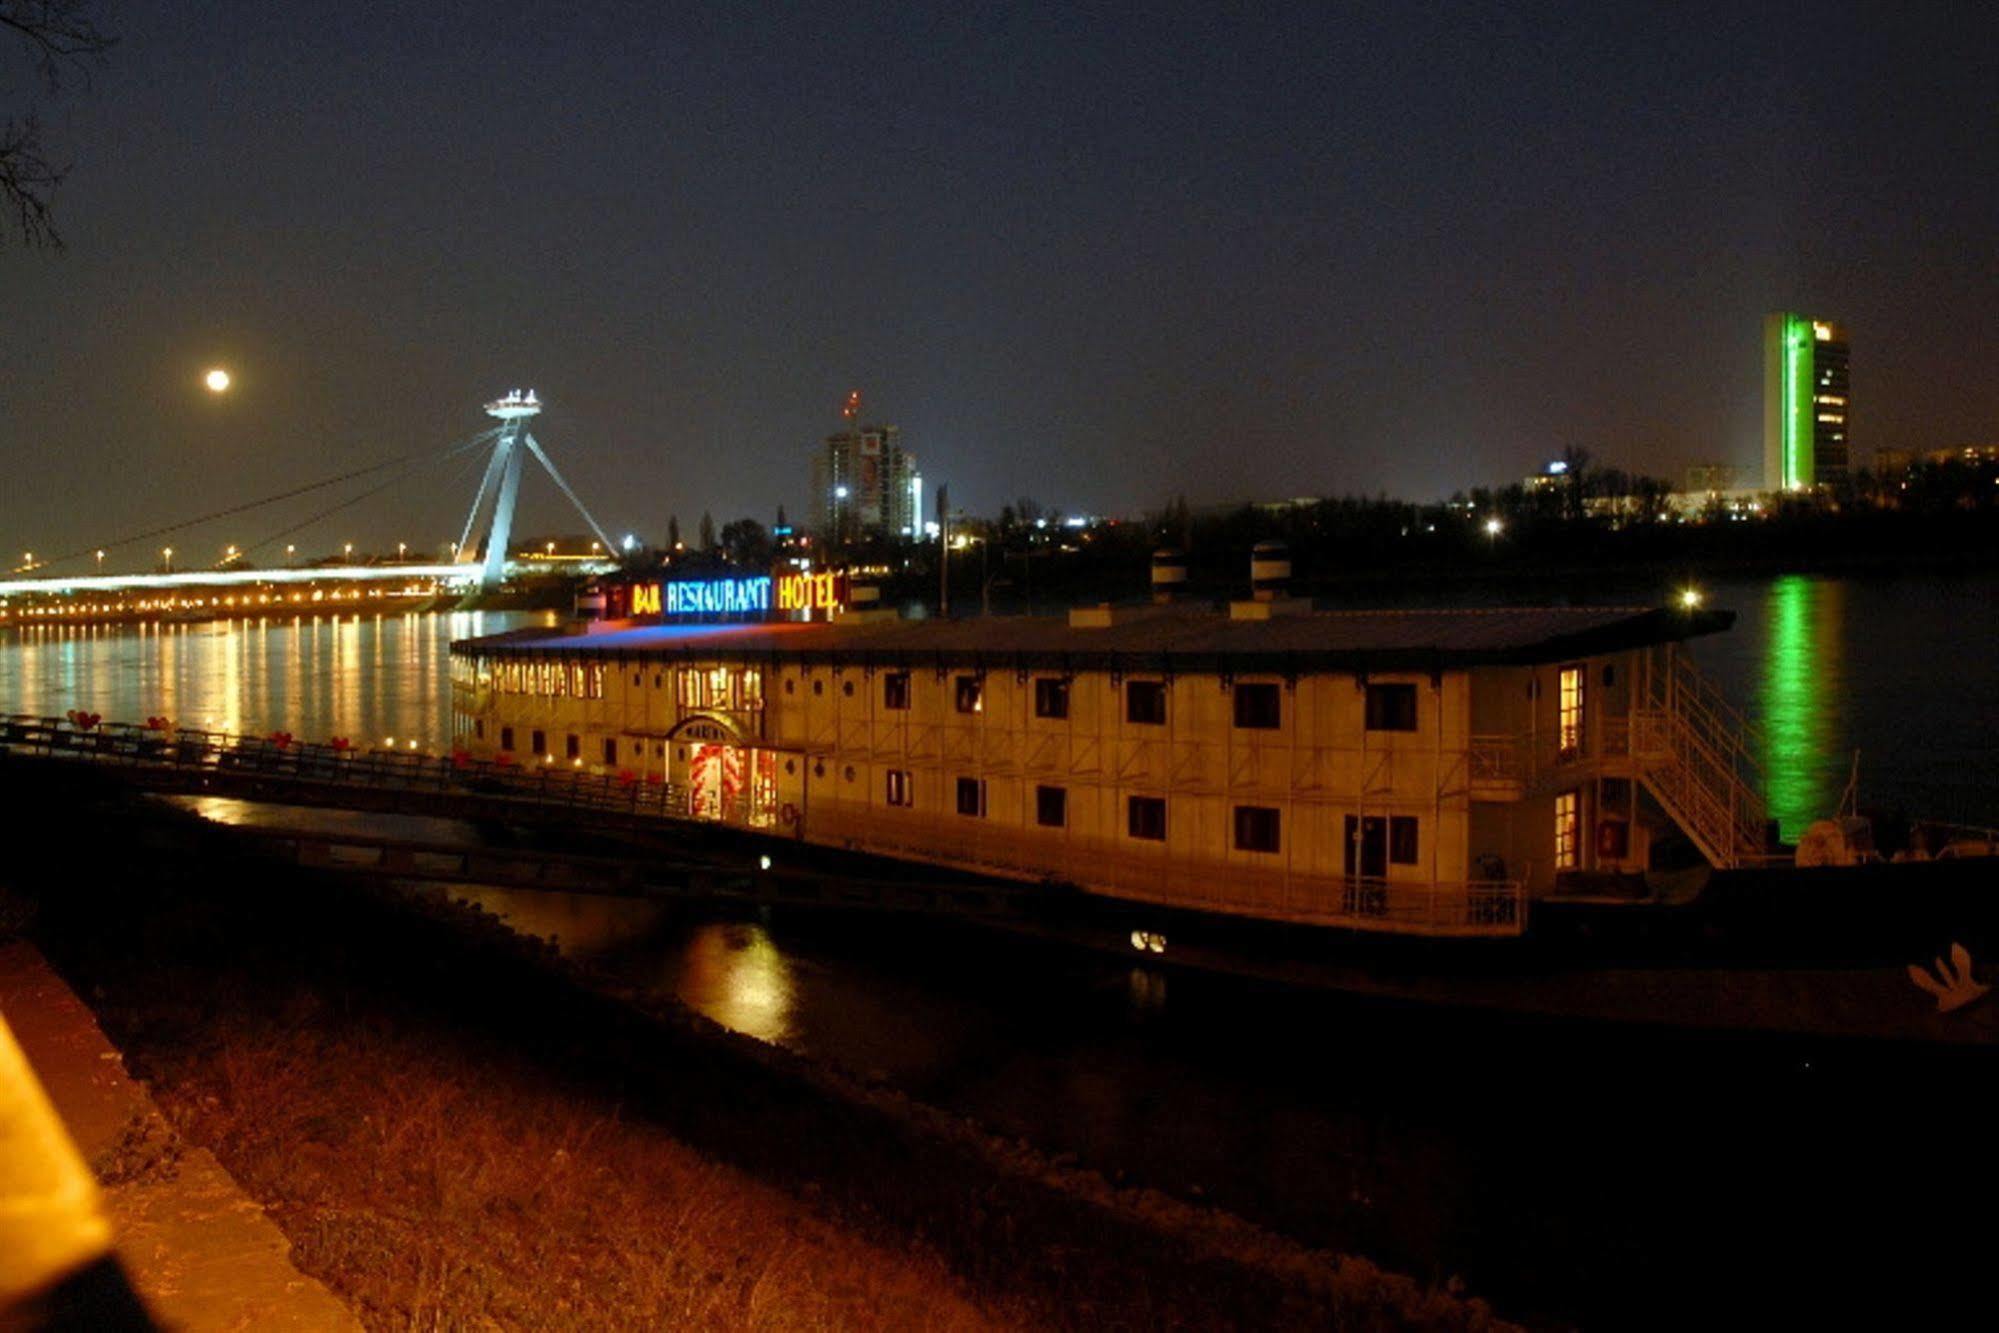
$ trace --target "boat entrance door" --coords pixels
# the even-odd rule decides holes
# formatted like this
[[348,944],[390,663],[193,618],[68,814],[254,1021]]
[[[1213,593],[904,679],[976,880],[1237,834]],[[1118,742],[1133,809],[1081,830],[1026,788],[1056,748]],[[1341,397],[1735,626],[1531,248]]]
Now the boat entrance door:
[[1344,866],[1346,875],[1372,879],[1385,879],[1388,873],[1387,818],[1380,816],[1361,816],[1347,815],[1345,819],[1345,847]]

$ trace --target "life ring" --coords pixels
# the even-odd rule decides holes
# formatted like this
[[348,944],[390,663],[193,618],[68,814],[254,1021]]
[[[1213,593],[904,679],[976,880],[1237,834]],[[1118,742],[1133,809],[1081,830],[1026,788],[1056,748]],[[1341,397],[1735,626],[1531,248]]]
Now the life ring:
[[786,803],[780,809],[779,816],[782,823],[788,826],[798,824],[800,812],[794,803]]

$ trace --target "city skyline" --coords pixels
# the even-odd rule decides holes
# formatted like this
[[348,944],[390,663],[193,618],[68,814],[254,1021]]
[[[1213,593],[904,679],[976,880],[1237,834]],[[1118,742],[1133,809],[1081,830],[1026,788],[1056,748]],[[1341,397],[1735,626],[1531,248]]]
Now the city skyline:
[[[1999,420],[1990,346],[1995,205],[1982,188],[1999,156],[1984,128],[1990,57],[1946,14],[1861,15],[1813,30],[1711,7],[1661,16],[1272,11],[1226,20],[1189,6],[1137,21],[1033,7],[930,16],[808,8],[787,19],[651,16],[620,32],[599,19],[510,8],[411,16],[392,30],[286,7],[216,4],[191,23],[118,13],[119,44],[89,84],[41,108],[74,172],[56,200],[67,253],[0,248],[12,330],[0,348],[0,451],[19,471],[0,523],[35,547],[71,547],[404,452],[436,450],[479,429],[478,405],[517,382],[542,388],[549,443],[611,530],[658,533],[668,515],[810,513],[801,452],[824,438],[854,384],[921,443],[926,478],[978,513],[1023,494],[1098,513],[1309,492],[1433,496],[1519,477],[1568,444],[1666,478],[1711,461],[1754,471],[1760,448],[1759,320],[1770,309],[1833,310],[1864,339],[1865,424],[1853,458],[1987,441]],[[384,502],[352,536],[367,544],[448,531],[468,482],[442,478]],[[901,71],[825,104],[799,91],[828,67]],[[523,501],[525,527],[554,527],[562,500],[544,488]],[[201,388],[215,366],[235,376],[224,395]]]

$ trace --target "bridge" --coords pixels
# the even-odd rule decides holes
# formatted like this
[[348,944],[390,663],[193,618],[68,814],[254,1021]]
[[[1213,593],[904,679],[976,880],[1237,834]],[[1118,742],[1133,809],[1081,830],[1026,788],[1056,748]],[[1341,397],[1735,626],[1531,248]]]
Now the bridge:
[[[216,589],[334,585],[405,585],[425,591],[495,589],[512,573],[563,567],[596,573],[615,568],[619,547],[590,513],[527,426],[546,406],[533,391],[515,390],[486,404],[484,411],[499,423],[437,453],[392,459],[264,497],[38,561],[31,556],[12,578],[0,578],[0,599],[70,599],[96,594],[119,596],[154,593],[165,596]],[[449,562],[354,562],[329,563],[293,564],[296,545],[286,545],[287,564],[277,567],[252,567],[250,556],[396,485],[406,484],[421,467],[475,456],[488,450],[481,481]],[[223,560],[210,567],[106,574],[101,567],[108,553],[226,518],[247,514],[393,468],[390,479],[246,546],[230,545]],[[583,557],[510,553],[508,549],[526,460],[531,458],[539,465],[596,536],[595,552]],[[80,564],[81,573],[40,572],[51,565]],[[170,563],[172,546],[162,553]],[[95,568],[80,563],[95,559]]]
[[135,792],[220,796],[261,803],[422,816],[538,830],[553,837],[587,830],[593,850],[516,846],[359,832],[261,828],[201,829],[149,833],[163,852],[209,855],[220,837],[228,850],[287,861],[314,870],[393,880],[447,882],[618,896],[1003,919],[1019,916],[1034,888],[924,867],[886,872],[881,861],[804,845],[795,835],[761,834],[727,828],[692,817],[684,787],[553,764],[519,765],[416,752],[148,725],[15,715],[0,718],[0,758],[35,770],[38,780],[93,773]]

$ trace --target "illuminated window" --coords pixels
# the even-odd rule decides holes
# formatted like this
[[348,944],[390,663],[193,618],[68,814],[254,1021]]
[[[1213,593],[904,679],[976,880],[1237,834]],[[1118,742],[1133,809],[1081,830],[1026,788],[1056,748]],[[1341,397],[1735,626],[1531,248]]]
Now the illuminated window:
[[1408,683],[1370,683],[1366,686],[1365,707],[1365,726],[1368,731],[1392,731],[1413,732],[1417,730],[1417,712],[1416,685]]
[[1577,869],[1580,864],[1581,796],[1579,791],[1572,790],[1557,794],[1555,801],[1555,867],[1559,870]]
[[894,710],[906,710],[910,708],[911,690],[911,677],[909,672],[894,672],[883,676],[883,701],[885,709]]
[[1563,755],[1573,755],[1582,751],[1584,740],[1584,672],[1581,666],[1570,666],[1560,669],[1558,695],[1558,744]]
[[1276,808],[1237,805],[1234,809],[1234,827],[1235,847],[1239,850],[1273,853],[1280,851],[1280,813]]
[[984,817],[986,813],[986,782],[982,779],[967,777],[958,777],[956,785],[956,808],[960,815]]
[[1125,686],[1127,723],[1162,725],[1167,721],[1167,695],[1165,683],[1159,681],[1128,681]]
[[1237,729],[1278,729],[1281,725],[1281,695],[1278,685],[1269,683],[1247,684],[1238,683],[1233,689],[1234,724]]
[[885,775],[885,798],[888,805],[896,807],[908,807],[913,805],[913,787],[910,773],[905,770],[888,770]]
[[978,676],[962,675],[955,678],[955,707],[957,712],[967,714],[981,713],[983,709],[983,680]]
[[1069,680],[1062,678],[1040,678],[1035,681],[1035,717],[1046,719],[1066,719],[1069,714]]
[[1045,827],[1066,827],[1066,788],[1042,785],[1036,788],[1036,823]]
[[1130,796],[1127,803],[1127,819],[1128,833],[1131,838],[1154,841],[1163,841],[1166,836],[1166,803],[1164,798],[1139,796]]

